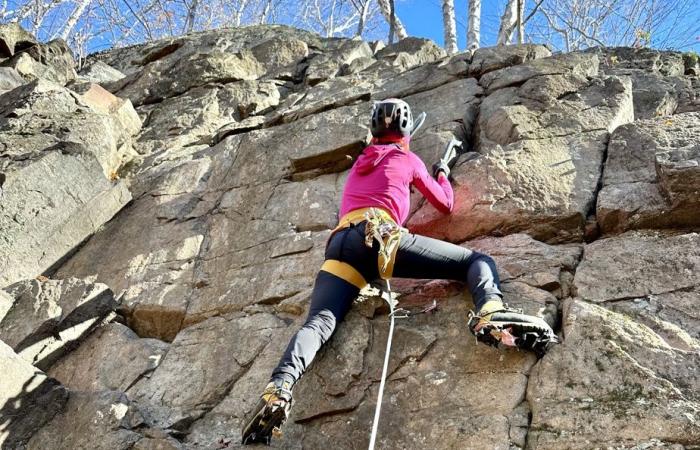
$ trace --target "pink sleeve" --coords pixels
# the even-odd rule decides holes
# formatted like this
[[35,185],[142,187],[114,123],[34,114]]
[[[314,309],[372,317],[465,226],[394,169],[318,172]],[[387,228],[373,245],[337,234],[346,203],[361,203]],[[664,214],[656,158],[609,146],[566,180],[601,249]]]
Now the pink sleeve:
[[439,211],[445,214],[449,214],[453,211],[454,203],[454,196],[451,184],[448,179],[444,174],[440,174],[437,181],[429,174],[425,165],[421,159],[416,155],[412,153],[413,164],[414,168],[413,183],[425,198]]

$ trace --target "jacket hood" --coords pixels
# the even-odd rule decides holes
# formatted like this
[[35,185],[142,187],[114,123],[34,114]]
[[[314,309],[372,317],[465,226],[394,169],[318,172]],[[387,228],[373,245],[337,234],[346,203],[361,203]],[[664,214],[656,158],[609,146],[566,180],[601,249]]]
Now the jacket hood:
[[358,158],[355,164],[356,169],[359,174],[365,175],[373,171],[375,167],[377,167],[385,157],[394,152],[404,152],[398,144],[376,144],[365,148],[362,153]]

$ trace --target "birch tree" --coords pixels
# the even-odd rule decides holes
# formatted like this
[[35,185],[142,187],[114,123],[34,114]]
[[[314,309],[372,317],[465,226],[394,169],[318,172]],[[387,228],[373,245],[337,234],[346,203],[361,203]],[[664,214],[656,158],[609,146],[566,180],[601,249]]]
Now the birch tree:
[[458,52],[456,29],[456,22],[454,6],[454,0],[443,0],[442,4],[444,35],[444,45],[448,55],[454,54]]
[[469,5],[468,14],[467,44],[467,50],[472,51],[478,49],[480,45],[480,29],[481,7],[481,0],[468,0]]
[[393,7],[393,0],[378,0],[379,7],[382,15],[385,19],[387,23],[390,27],[390,44],[393,39],[392,27],[399,40],[406,38],[408,35],[402,23],[396,14]]
[[517,24],[518,6],[518,0],[508,0],[503,14],[501,17],[500,25],[497,40],[497,45],[505,45],[511,43],[512,37]]

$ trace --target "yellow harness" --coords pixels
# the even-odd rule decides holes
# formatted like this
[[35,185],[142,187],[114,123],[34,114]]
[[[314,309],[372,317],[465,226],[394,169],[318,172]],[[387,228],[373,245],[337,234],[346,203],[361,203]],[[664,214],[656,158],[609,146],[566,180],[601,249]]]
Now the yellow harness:
[[[403,228],[398,225],[387,211],[377,207],[370,207],[352,210],[341,218],[336,228],[332,230],[331,235],[342,229],[367,221],[365,232],[365,245],[371,248],[375,240],[379,243],[378,262],[378,267],[380,278],[387,280],[392,277],[396,253],[398,249]],[[347,263],[338,260],[328,259],[322,265],[321,270],[331,273],[361,289],[365,287],[368,283],[356,269]]]

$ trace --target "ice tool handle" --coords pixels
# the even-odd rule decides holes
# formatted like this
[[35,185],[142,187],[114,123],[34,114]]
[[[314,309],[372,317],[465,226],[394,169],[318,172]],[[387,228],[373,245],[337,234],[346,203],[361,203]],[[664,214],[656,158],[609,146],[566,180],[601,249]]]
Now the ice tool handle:
[[421,127],[424,123],[426,119],[427,115],[425,112],[422,112],[415,118],[413,127],[411,130],[410,135],[412,138],[415,134]]

